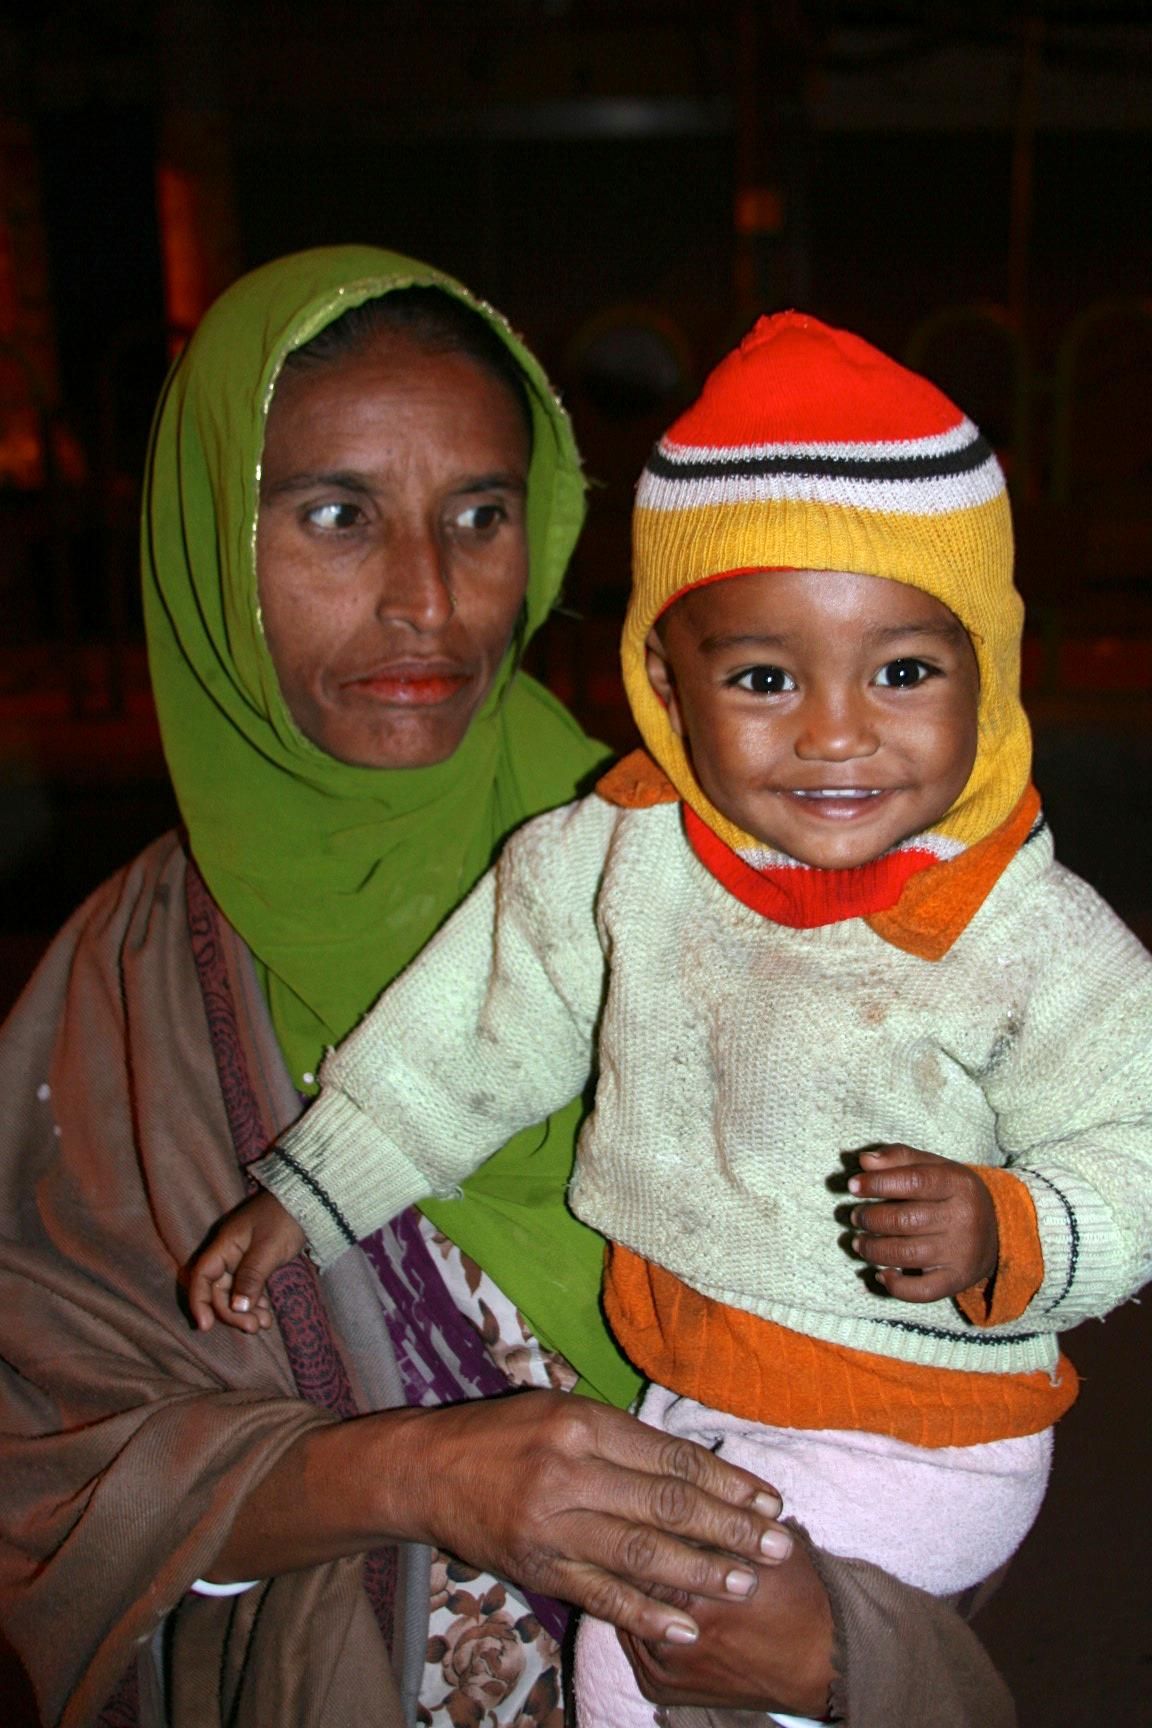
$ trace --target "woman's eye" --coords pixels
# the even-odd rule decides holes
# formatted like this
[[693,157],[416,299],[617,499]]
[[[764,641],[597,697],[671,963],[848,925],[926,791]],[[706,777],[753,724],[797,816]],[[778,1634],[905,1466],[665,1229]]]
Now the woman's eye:
[[466,533],[482,535],[489,533],[508,519],[508,513],[503,504],[496,502],[482,502],[468,505],[456,513],[452,519],[453,526]]
[[330,501],[309,508],[305,514],[305,519],[309,525],[324,531],[346,531],[359,526],[364,517],[358,505],[341,501]]
[[748,690],[755,694],[772,695],[785,693],[795,690],[796,684],[792,676],[780,667],[768,665],[763,665],[750,668],[738,674],[730,681],[737,687]]
[[901,658],[888,663],[879,670],[874,681],[878,686],[886,688],[914,688],[935,674],[936,669],[921,660],[910,658]]

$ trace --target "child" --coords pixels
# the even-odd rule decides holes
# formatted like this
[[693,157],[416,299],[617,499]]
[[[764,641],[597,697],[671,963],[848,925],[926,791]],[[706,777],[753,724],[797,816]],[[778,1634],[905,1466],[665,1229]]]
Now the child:
[[[302,1226],[321,1265],[420,1196],[445,1193],[524,1124],[541,1119],[597,1079],[570,1193],[574,1211],[608,1237],[605,1308],[623,1349],[652,1382],[642,1416],[758,1471],[826,1547],[870,1559],[940,1595],[960,1592],[1003,1564],[1027,1531],[1045,1491],[1052,1424],[1077,1394],[1056,1333],[1129,1297],[1152,1272],[1152,960],[1091,890],[1055,863],[1030,772],[1029,732],[1018,694],[1021,620],[1003,475],[980,434],[935,388],[852,336],[791,312],[760,321],[655,450],[637,494],[633,592],[622,645],[627,693],[647,747],[616,767],[593,797],[530,822],[421,957],[325,1066],[323,1096],[256,1171]],[[254,1328],[243,1294],[299,1246],[299,1228],[263,1195],[231,1216],[193,1270],[193,1312]],[[592,1627],[577,1662],[582,1720],[651,1721],[610,1631]]]

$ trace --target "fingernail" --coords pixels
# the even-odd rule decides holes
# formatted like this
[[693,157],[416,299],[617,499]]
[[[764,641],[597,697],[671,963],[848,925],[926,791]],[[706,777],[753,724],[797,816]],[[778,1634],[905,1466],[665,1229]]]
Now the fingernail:
[[847,1185],[850,1192],[857,1195],[861,1190],[861,1182],[860,1178],[856,1176],[852,1176],[848,1181]]
[[853,1253],[860,1255],[863,1241],[863,1236],[857,1235],[852,1238],[851,1247]]
[[232,1298],[230,1305],[233,1312],[247,1313],[251,1306],[249,1297],[243,1295],[237,1295]]
[[664,1639],[668,1642],[679,1644],[691,1644],[697,1642],[699,1635],[698,1629],[692,1622],[671,1622],[664,1632]]
[[726,1575],[725,1584],[727,1591],[731,1594],[741,1598],[749,1596],[755,1588],[757,1582],[755,1574],[742,1568],[735,1568]]
[[793,1544],[793,1538],[784,1530],[774,1529],[765,1532],[761,1538],[760,1545],[761,1552],[767,1557],[778,1560],[785,1560],[791,1552]]
[[765,1516],[774,1519],[779,1516],[782,1510],[782,1502],[779,1496],[773,1493],[761,1491],[755,1496],[754,1505],[756,1510]]

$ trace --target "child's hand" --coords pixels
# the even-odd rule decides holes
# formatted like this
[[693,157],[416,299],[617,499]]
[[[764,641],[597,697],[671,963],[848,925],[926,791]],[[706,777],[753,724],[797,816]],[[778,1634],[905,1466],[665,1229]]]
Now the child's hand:
[[987,1187],[973,1169],[940,1156],[899,1145],[873,1147],[859,1154],[860,1172],[848,1181],[850,1193],[870,1203],[852,1209],[853,1251],[876,1268],[878,1278],[890,1295],[912,1302],[929,1302],[958,1294],[993,1274],[998,1261],[998,1234],[993,1204]]
[[234,1328],[250,1333],[270,1328],[273,1319],[264,1286],[270,1274],[299,1253],[306,1239],[300,1225],[274,1196],[264,1191],[241,1204],[220,1223],[207,1246],[198,1253],[189,1265],[188,1284],[189,1305],[197,1328],[208,1331],[218,1318]]

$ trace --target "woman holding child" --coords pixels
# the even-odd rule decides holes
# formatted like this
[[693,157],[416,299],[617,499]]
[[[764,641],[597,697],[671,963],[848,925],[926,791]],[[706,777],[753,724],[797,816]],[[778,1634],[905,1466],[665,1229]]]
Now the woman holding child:
[[558,1727],[561,1601],[592,1609],[625,1631],[642,1681],[684,1727],[738,1710],[851,1711],[856,1728],[898,1719],[945,1725],[1010,1723],[1012,1709],[977,1644],[952,1611],[866,1567],[828,1559],[776,1523],[780,1502],[753,1477],[620,1413],[638,1385],[598,1315],[601,1242],[564,1208],[578,1107],[518,1136],[451,1200],[414,1208],[322,1277],[302,1258],[271,1281],[272,1324],[256,1338],[191,1328],[179,1294],[180,1274],[217,1216],[244,1196],[244,1168],[297,1116],[327,1046],[342,1038],[483,872],[502,839],[528,816],[572,797],[602,760],[560,707],[516,669],[520,650],[554,602],[583,513],[583,484],[567,421],[535,362],[497,317],[436,271],[371,249],[335,248],[280,261],[237,283],[210,314],[171,377],[153,435],[143,536],[148,636],[164,742],[188,834],[166,836],[96,894],[62,932],[4,1031],[0,1062],[7,1107],[0,1172],[1,1598],[5,1633],[26,1665],[45,1722],[256,1726],[473,1721]]

